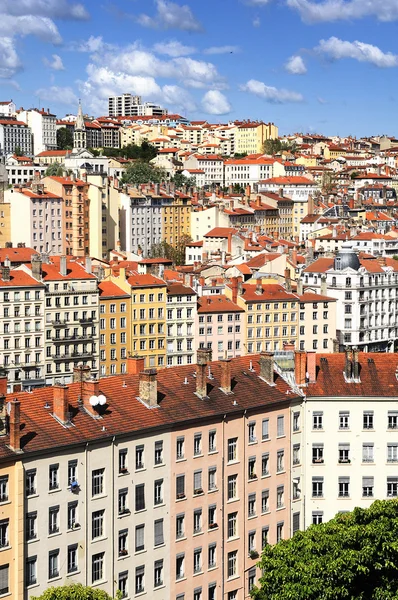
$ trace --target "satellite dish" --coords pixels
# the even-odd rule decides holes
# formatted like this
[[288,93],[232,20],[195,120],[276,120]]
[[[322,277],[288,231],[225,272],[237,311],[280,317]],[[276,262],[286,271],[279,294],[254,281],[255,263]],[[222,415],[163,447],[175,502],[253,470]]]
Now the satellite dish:
[[98,400],[99,400],[97,396],[93,395],[89,398],[90,405],[93,406],[97,406],[98,404]]
[[98,397],[98,402],[101,406],[106,404],[106,397],[102,394],[101,393]]
[[8,417],[9,416],[11,412],[11,402],[7,402],[6,409]]

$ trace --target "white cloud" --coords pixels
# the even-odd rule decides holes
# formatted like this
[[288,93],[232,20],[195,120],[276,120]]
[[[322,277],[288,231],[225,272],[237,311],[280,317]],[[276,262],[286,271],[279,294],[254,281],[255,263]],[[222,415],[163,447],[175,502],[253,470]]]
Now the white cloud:
[[21,64],[15,49],[14,42],[13,38],[7,37],[0,37],[0,78],[10,78],[17,72],[21,69]]
[[250,93],[259,97],[270,103],[302,102],[303,98],[302,94],[297,92],[281,89],[266,85],[260,81],[251,79],[247,83],[240,86],[240,90]]
[[161,54],[167,55],[175,58],[176,57],[186,56],[192,54],[196,52],[196,48],[189,46],[185,46],[180,42],[176,40],[171,40],[167,42],[162,42],[155,44],[153,49],[156,53]]
[[65,70],[62,59],[59,55],[55,54],[52,55],[52,60],[45,58],[43,60],[44,64],[49,68],[56,71],[60,71]]
[[246,0],[245,4],[256,6],[264,6],[270,2],[270,0]]
[[58,44],[63,41],[55,24],[51,19],[44,17],[30,15],[18,16],[13,16],[4,14],[0,14],[0,36],[10,36],[10,32],[13,36],[19,35],[24,37],[28,35],[33,35],[40,38],[44,41]]
[[98,52],[104,49],[105,46],[109,47],[109,45],[104,44],[102,36],[91,36],[86,40],[78,42],[71,42],[68,47],[69,50],[86,53],[91,53]]
[[32,15],[52,18],[82,20],[88,19],[89,15],[82,3],[70,3],[66,0],[0,0],[0,13],[2,13],[14,16]]
[[223,115],[231,112],[232,108],[226,96],[217,90],[209,90],[202,99],[202,106],[205,112],[209,114],[216,115]]
[[307,73],[307,69],[302,57],[298,55],[295,55],[290,57],[287,61],[284,66],[286,71],[294,75],[302,75]]
[[341,20],[346,20],[359,19],[367,17],[374,17],[381,21],[393,21],[398,19],[398,4],[397,0],[324,0],[320,2],[316,2],[309,0],[287,0],[287,5],[298,11],[303,21],[310,23],[331,22]]
[[39,97],[41,101],[43,100],[49,102],[68,105],[72,105],[76,106],[78,102],[78,99],[71,87],[64,87],[52,86],[48,88],[43,88],[36,90],[35,95]]
[[317,99],[319,103],[323,105],[328,103],[329,102],[325,99],[321,97],[318,97]]
[[226,45],[224,46],[216,46],[210,47],[204,50],[204,54],[210,55],[225,54],[232,53],[236,53],[240,52],[240,48],[237,46],[230,45]]
[[165,29],[163,30],[176,29],[186,31],[202,31],[202,26],[194,16],[189,6],[187,5],[179,5],[168,0],[155,0],[157,9],[156,15],[153,18],[146,14],[141,14],[137,19],[138,23],[143,26],[158,29]]
[[360,62],[367,62],[381,68],[398,67],[398,56],[391,53],[392,52],[385,53],[376,46],[358,41],[351,42],[342,40],[336,37],[332,37],[327,40],[321,40],[315,50],[316,52],[325,54],[331,58],[337,60],[347,58],[355,59]]
[[259,17],[256,17],[253,21],[252,23],[254,27],[260,27],[261,23],[261,21]]

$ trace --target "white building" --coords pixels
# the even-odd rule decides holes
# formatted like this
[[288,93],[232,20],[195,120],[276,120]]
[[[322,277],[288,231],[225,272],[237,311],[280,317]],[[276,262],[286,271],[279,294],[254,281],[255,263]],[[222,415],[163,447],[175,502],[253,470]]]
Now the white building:
[[194,364],[196,360],[195,329],[195,324],[197,308],[197,296],[195,291],[190,287],[177,282],[167,284],[167,316],[166,320],[167,330],[167,366],[187,364]]
[[27,126],[23,119],[18,120],[12,117],[3,118],[0,119],[0,151],[3,155],[14,154],[15,150],[18,149],[25,155],[30,157],[33,155],[32,134],[31,128]]
[[20,157],[13,155],[7,158],[5,166],[7,174],[8,183],[12,185],[19,184],[23,184],[33,180],[35,176],[35,173],[39,173],[39,176],[42,177],[47,169],[47,166],[34,163],[26,157]]
[[225,160],[224,167],[225,174],[224,177],[224,186],[237,185],[244,187],[248,185],[252,186],[260,181],[273,178],[277,176],[283,176],[286,172],[281,160],[267,157],[258,157],[258,155],[250,156],[243,158]]
[[166,115],[169,111],[151,102],[146,102],[142,105],[142,98],[139,96],[126,93],[119,96],[113,96],[108,98],[108,115],[112,117],[123,116],[157,116]]
[[0,104],[0,115],[9,116],[10,116],[14,115],[16,110],[16,106],[14,102],[12,100],[8,101],[1,101]]
[[17,113],[20,120],[25,122],[31,130],[33,137],[33,153],[36,155],[46,150],[57,150],[56,125],[56,115],[52,114],[48,108],[47,110],[33,108],[35,109],[21,110]]
[[196,169],[204,171],[204,186],[220,185],[224,185],[224,161],[222,157],[218,155],[207,155],[193,154],[184,163],[184,169],[187,170]]

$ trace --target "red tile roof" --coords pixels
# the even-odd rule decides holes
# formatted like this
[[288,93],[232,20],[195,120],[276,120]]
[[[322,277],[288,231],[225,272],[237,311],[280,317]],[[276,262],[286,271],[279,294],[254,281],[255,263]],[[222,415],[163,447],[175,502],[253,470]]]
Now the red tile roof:
[[234,228],[224,227],[216,227],[204,235],[204,237],[229,238],[228,237],[229,235],[238,233],[238,230]]
[[169,283],[167,286],[167,294],[170,296],[187,295],[196,296],[196,292],[190,287],[178,282],[174,283]]
[[163,280],[150,274],[138,274],[138,273],[130,276],[127,280],[131,287],[145,288],[148,287],[165,287],[167,283]]
[[15,247],[10,248],[0,248],[0,261],[2,264],[7,257],[10,261],[12,266],[13,265],[25,263],[30,263],[32,255],[36,255],[39,253],[32,248],[26,247],[21,248]]
[[40,157],[55,157],[60,156],[58,157],[63,157],[71,151],[68,150],[47,150],[49,151],[44,151],[35,156]]
[[44,287],[43,284],[35,279],[23,270],[18,268],[16,269],[10,269],[10,281],[5,281],[2,279],[0,279],[0,287],[14,287],[18,286],[25,287],[32,287],[30,286],[39,287]]
[[216,295],[207,295],[203,296],[198,299],[198,314],[217,313],[238,313],[244,312],[244,309],[240,307],[230,299],[224,295],[220,294]]
[[277,177],[265,180],[260,183],[262,183],[284,185],[311,185],[313,186],[318,185],[314,181],[304,177],[300,176],[294,176],[290,177],[286,176],[280,176],[282,177]]
[[43,281],[71,280],[75,279],[79,280],[92,279],[96,279],[95,275],[88,273],[82,265],[74,260],[67,260],[67,274],[64,276],[60,274],[60,256],[52,256],[50,264],[43,263],[42,268],[42,273]]
[[101,281],[98,286],[100,294],[100,299],[111,298],[130,298],[130,295],[127,293],[114,283],[110,281]]
[[262,284],[262,289],[261,293],[257,293],[257,284],[243,284],[243,292],[242,297],[247,302],[256,302],[260,303],[264,302],[281,301],[298,301],[297,296],[293,293],[289,292],[282,286],[278,284]]

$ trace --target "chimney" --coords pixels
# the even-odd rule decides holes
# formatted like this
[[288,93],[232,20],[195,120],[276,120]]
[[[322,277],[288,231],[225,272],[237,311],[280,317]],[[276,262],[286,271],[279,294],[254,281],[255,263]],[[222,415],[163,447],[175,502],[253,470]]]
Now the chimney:
[[245,193],[248,198],[249,199],[250,199],[251,193],[251,186],[248,184],[245,189]]
[[271,353],[261,352],[259,361],[260,367],[260,376],[264,381],[270,385],[274,386],[274,355]]
[[89,366],[87,365],[77,365],[73,370],[73,381],[74,383],[78,382],[82,383],[85,381],[90,379],[91,375],[91,370]]
[[139,373],[139,397],[141,401],[142,401],[150,407],[154,407],[158,406],[157,383],[157,369],[147,369]]
[[227,243],[227,251],[230,255],[232,251],[232,232],[228,232]]
[[90,379],[82,382],[82,394],[83,406],[88,413],[92,416],[97,418],[98,414],[94,407],[90,403],[90,397],[99,395],[99,380]]
[[352,362],[352,350],[351,348],[347,346],[345,350],[345,372],[344,370],[346,380],[351,380],[353,375]]
[[290,272],[289,268],[286,267],[284,272],[285,280],[285,285],[286,291],[291,292],[291,283]]
[[296,341],[292,340],[289,342],[283,342],[283,350],[286,351],[294,352],[295,350],[295,342]]
[[256,205],[257,207],[261,207],[261,197],[259,194],[256,198]]
[[262,284],[261,280],[258,280],[256,284],[256,294],[261,295],[263,292]]
[[227,394],[231,393],[231,363],[230,359],[225,358],[220,361],[221,365],[221,390]]
[[[378,258],[377,256],[377,261],[380,266],[386,266],[386,257],[384,256],[379,256]],[[4,267],[3,270],[3,280],[5,280],[4,277]]]
[[9,282],[10,280],[10,268],[5,266],[3,266],[2,271],[2,280],[6,282]]
[[303,351],[296,351],[294,356],[295,362],[295,379],[297,386],[301,386],[305,385],[306,381],[306,353]]
[[315,383],[316,381],[316,352],[314,351],[308,351],[307,354],[307,369],[306,378],[308,383]]
[[359,380],[359,351],[358,347],[353,347],[352,352],[353,359],[352,360],[352,365],[353,371],[352,375],[354,380],[357,381]]
[[7,385],[8,381],[7,372],[5,369],[0,367],[0,401],[6,397],[7,393]]
[[321,279],[320,294],[324,296],[327,296],[327,279],[325,274],[321,275]]
[[303,283],[302,279],[298,279],[297,284],[297,293],[300,297],[303,293]]
[[69,387],[59,384],[55,384],[53,387],[53,416],[59,421],[63,424],[70,422],[69,415],[68,388]]
[[232,293],[232,300],[236,305],[237,300],[238,290],[238,278],[236,277],[232,277],[231,285]]
[[91,274],[92,272],[92,260],[90,256],[86,256],[85,259],[85,269],[88,274]]
[[21,437],[20,426],[20,402],[15,398],[10,404],[9,426],[10,430],[9,437],[9,447],[15,452],[21,452],[20,437]]
[[61,256],[60,259],[60,275],[62,276],[66,276],[67,274],[67,261],[66,256]]
[[38,255],[32,255],[31,259],[31,263],[32,275],[36,280],[41,280],[42,274],[42,261],[40,256]]
[[238,277],[238,286],[237,290],[238,296],[242,296],[243,294],[243,285],[242,278],[240,277]]
[[137,375],[143,371],[144,371],[145,367],[145,358],[143,357],[138,356],[134,356],[132,357],[128,357],[126,363],[127,361],[127,374],[132,375]]
[[207,374],[206,370],[208,362],[211,361],[211,351],[207,349],[197,349],[197,358],[196,381],[196,394],[202,399],[207,397]]

